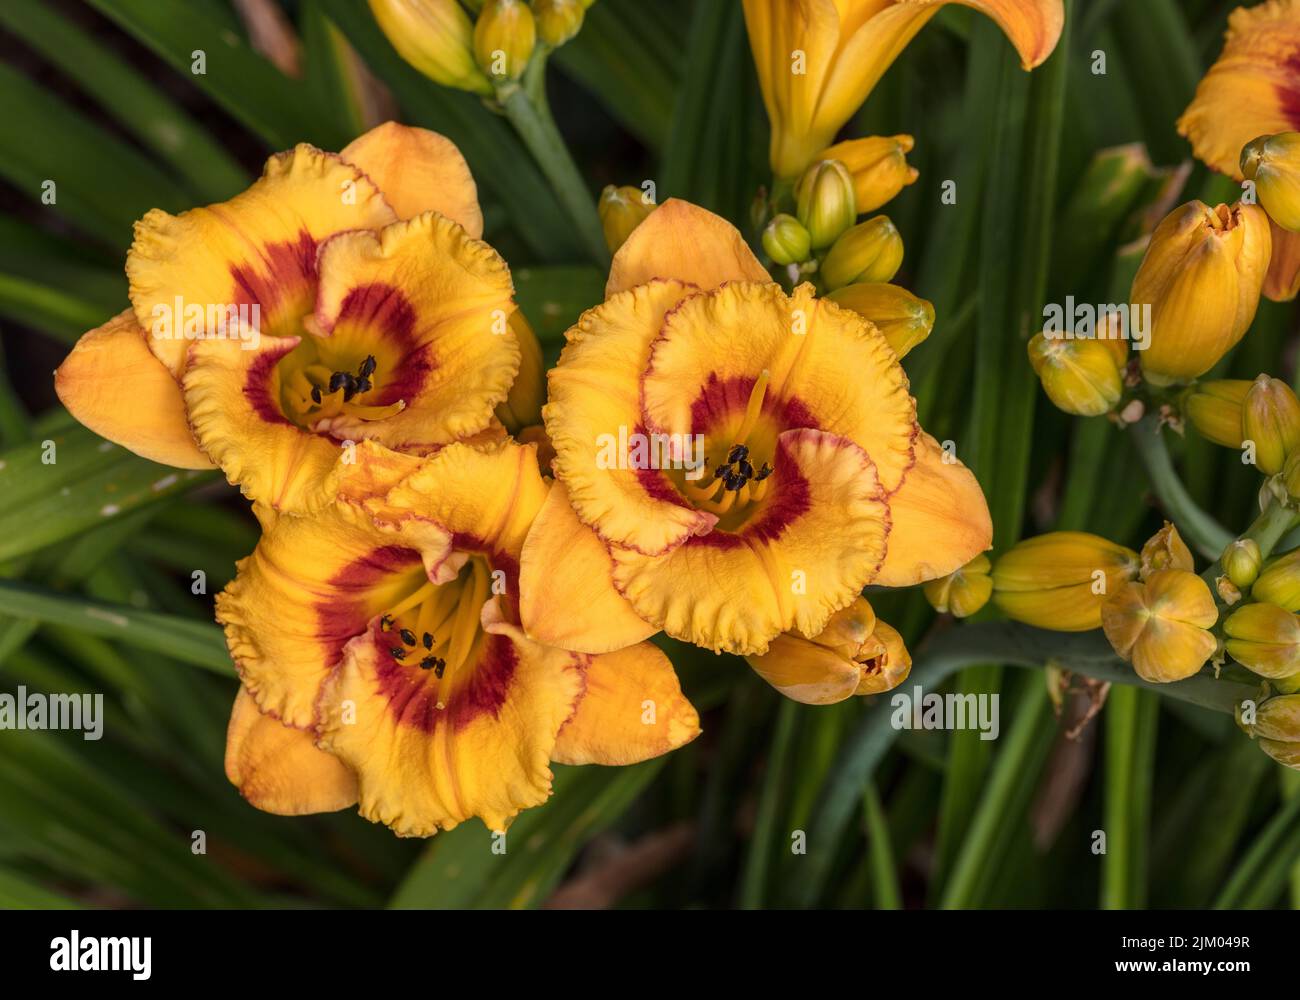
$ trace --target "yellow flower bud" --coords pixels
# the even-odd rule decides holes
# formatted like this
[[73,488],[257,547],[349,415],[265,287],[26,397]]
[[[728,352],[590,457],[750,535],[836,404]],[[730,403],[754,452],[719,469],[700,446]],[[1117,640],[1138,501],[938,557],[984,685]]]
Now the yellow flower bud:
[[380,28],[402,58],[427,77],[441,85],[488,95],[492,93],[491,83],[476,65],[473,50],[473,30],[468,16],[456,0],[369,0],[370,8]]
[[957,618],[965,618],[980,610],[991,596],[993,583],[990,575],[991,563],[987,556],[980,554],[952,574],[927,582],[924,587],[924,593],[927,600],[935,610],[941,613],[950,613]]
[[545,400],[545,371],[540,343],[522,311],[516,308],[509,318],[508,323],[519,344],[521,357],[519,371],[511,386],[506,399],[495,408],[495,415],[511,434],[516,434],[524,428],[541,423],[541,408]]
[[1109,342],[1090,338],[1069,339],[1040,332],[1029,341],[1027,349],[1030,362],[1052,404],[1067,413],[1083,416],[1097,416],[1113,409],[1122,395],[1123,381],[1120,367],[1116,363],[1116,354]]
[[895,197],[904,187],[913,183],[920,173],[906,163],[906,154],[914,148],[913,136],[903,134],[890,137],[872,137],[850,140],[833,145],[824,151],[819,158],[837,160],[845,165],[852,177],[858,214],[877,210]]
[[911,659],[897,631],[877,619],[868,601],[860,596],[848,607],[832,615],[822,632],[810,640],[794,632],[782,633],[773,640],[767,653],[747,657],[748,662],[761,677],[787,697],[806,704],[828,704],[840,701],[854,694],[880,693],[896,687],[910,673]]
[[486,0],[474,26],[473,40],[474,54],[480,69],[495,83],[517,80],[521,77],[531,57],[536,44],[536,26],[532,10],[521,0]]
[[827,290],[834,290],[853,283],[888,282],[896,275],[903,261],[904,249],[901,237],[891,220],[884,216],[877,216],[846,230],[834,244],[821,265],[821,274]]
[[647,193],[638,187],[608,185],[603,189],[598,205],[598,210],[606,243],[611,253],[616,252],[641,222],[658,207],[647,199]]
[[1300,611],[1300,549],[1296,549],[1271,561],[1259,574],[1252,587],[1252,594],[1256,600],[1271,603],[1292,612]]
[[1252,736],[1284,742],[1300,742],[1300,693],[1269,698],[1257,707],[1254,722],[1245,726]]
[[1228,578],[1236,587],[1243,591],[1250,588],[1257,578],[1262,564],[1262,554],[1258,543],[1251,538],[1233,540],[1226,547],[1221,557],[1221,563]]
[[1300,617],[1272,603],[1251,603],[1238,608],[1224,621],[1225,649],[1232,658],[1254,672],[1265,677],[1288,677],[1300,671]]
[[532,0],[532,8],[536,23],[537,33],[544,44],[551,48],[558,48],[577,35],[582,25],[586,9],[581,0]]
[[1001,556],[995,563],[992,574],[994,603],[1010,618],[1035,626],[1060,631],[1086,631],[1101,626],[1101,606],[1119,586],[1136,577],[1139,569],[1138,553],[1096,535],[1073,530],[1049,533],[1022,541]]
[[1168,569],[1155,572],[1143,581],[1123,584],[1101,608],[1102,627],[1115,652],[1132,663],[1139,676],[1151,683],[1162,683],[1180,680],[1196,674],[1217,648],[1217,641],[1209,629],[1217,620],[1217,611],[1213,595],[1204,580],[1188,570]]
[[1208,371],[1241,339],[1254,317],[1271,256],[1271,237],[1266,214],[1258,206],[1237,204],[1231,208],[1222,204],[1213,209],[1196,200],[1171,212],[1156,229],[1132,285],[1131,303],[1151,306],[1150,346],[1141,353],[1142,370],[1150,382],[1161,384],[1188,381]]
[[767,253],[776,264],[783,266],[805,262],[811,257],[811,238],[808,230],[793,217],[787,214],[778,214],[766,226],[762,235],[762,244]]
[[1300,231],[1300,132],[1288,132],[1258,138],[1246,145],[1241,154],[1240,167],[1243,178],[1254,181],[1259,203],[1268,215],[1282,228],[1293,232]]
[[1174,525],[1166,521],[1161,529],[1146,542],[1141,551],[1139,576],[1143,579],[1160,570],[1173,569],[1192,571],[1194,567],[1192,554],[1181,538]]
[[797,214],[798,220],[808,232],[814,249],[821,249],[830,245],[854,223],[857,215],[852,178],[845,166],[836,160],[822,160],[811,165],[801,177],[796,187]]
[[1300,770],[1300,742],[1289,742],[1277,741],[1261,738],[1258,742],[1259,747],[1277,762],[1293,769]]
[[870,320],[884,336],[900,359],[928,337],[934,326],[935,312],[932,304],[898,285],[878,282],[848,285],[828,294],[828,298]]
[[1242,415],[1243,443],[1254,442],[1255,464],[1265,475],[1273,475],[1281,471],[1288,453],[1300,442],[1300,401],[1286,383],[1261,373],[1250,387],[1243,402]]
[[1246,395],[1253,383],[1248,380],[1215,380],[1194,385],[1184,396],[1182,405],[1183,413],[1201,435],[1213,442],[1229,448],[1240,448],[1242,444],[1242,409]]

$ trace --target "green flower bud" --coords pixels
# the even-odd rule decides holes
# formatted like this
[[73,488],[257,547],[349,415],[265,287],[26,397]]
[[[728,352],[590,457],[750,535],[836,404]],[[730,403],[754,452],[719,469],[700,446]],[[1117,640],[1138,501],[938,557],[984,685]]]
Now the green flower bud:
[[1221,557],[1221,563],[1228,578],[1236,587],[1243,591],[1248,590],[1256,580],[1262,564],[1262,556],[1259,544],[1252,539],[1247,538],[1234,540],[1228,544]]
[[1239,166],[1244,177],[1255,182],[1259,204],[1277,225],[1292,232],[1300,231],[1300,132],[1287,132],[1255,139],[1243,148]]
[[1268,602],[1290,611],[1300,611],[1300,548],[1273,560],[1260,572],[1252,587],[1252,594],[1256,600]]
[[495,83],[518,80],[522,75],[531,57],[536,44],[536,26],[532,11],[522,0],[487,0],[478,16],[473,37],[475,58],[481,70]]
[[532,0],[532,8],[536,22],[538,35],[544,44],[551,48],[557,48],[576,36],[580,30],[584,19],[585,7],[581,0]]
[[821,249],[830,245],[854,223],[857,213],[852,176],[843,164],[835,160],[822,160],[811,165],[796,184],[797,219],[808,231],[813,249]]
[[811,238],[808,230],[793,217],[787,214],[777,214],[766,226],[762,235],[762,244],[767,253],[776,264],[783,266],[805,262],[811,257]]
[[888,282],[896,275],[903,261],[904,249],[901,237],[891,220],[885,216],[877,216],[846,230],[834,244],[822,263],[820,272],[827,289],[832,291],[854,283]]

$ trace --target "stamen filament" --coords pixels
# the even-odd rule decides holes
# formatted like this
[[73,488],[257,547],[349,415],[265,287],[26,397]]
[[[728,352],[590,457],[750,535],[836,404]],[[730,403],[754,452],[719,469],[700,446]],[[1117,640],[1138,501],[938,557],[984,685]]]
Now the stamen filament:
[[467,657],[471,649],[479,627],[481,610],[487,598],[489,589],[489,578],[485,568],[476,562],[473,567],[471,584],[462,594],[456,611],[447,660],[447,669],[454,671],[458,669]]
[[748,400],[743,422],[736,436],[736,442],[742,444],[746,442],[748,435],[752,432],[760,414],[770,379],[770,374],[768,370],[764,369],[755,383]]
[[426,600],[435,592],[436,586],[433,582],[428,581],[387,612],[390,618],[395,618]]

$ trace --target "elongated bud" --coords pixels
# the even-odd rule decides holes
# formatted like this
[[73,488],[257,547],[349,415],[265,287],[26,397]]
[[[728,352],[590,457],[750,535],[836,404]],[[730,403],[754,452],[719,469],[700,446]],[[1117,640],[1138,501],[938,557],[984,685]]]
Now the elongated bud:
[[765,654],[746,657],[748,662],[761,677],[787,697],[806,704],[831,704],[855,694],[879,693],[895,687],[905,679],[910,670],[911,659],[896,630],[879,621],[866,598],[859,597],[848,607],[832,615],[822,632],[810,640],[790,631],[776,637]]
[[980,554],[952,574],[925,583],[924,593],[927,600],[935,610],[941,613],[950,613],[957,618],[965,618],[977,612],[986,604],[992,593],[991,563],[987,556]]
[[1242,420],[1243,442],[1254,442],[1256,466],[1268,476],[1281,472],[1287,455],[1300,441],[1300,402],[1287,384],[1278,379],[1261,374],[1250,387],[1243,402]]
[[1252,736],[1284,742],[1300,742],[1300,694],[1288,694],[1267,699],[1257,707],[1254,722],[1245,726]]
[[1188,390],[1184,396],[1182,405],[1183,413],[1201,435],[1213,442],[1229,448],[1239,449],[1242,444],[1242,410],[1246,395],[1253,383],[1248,380],[1217,380],[1197,384]]
[[877,216],[846,230],[834,244],[822,263],[820,272],[827,289],[832,291],[853,283],[867,283],[888,282],[896,275],[903,261],[904,249],[901,237],[891,220],[884,216]]
[[1190,571],[1195,569],[1192,554],[1172,523],[1166,521],[1163,527],[1145,543],[1140,554],[1140,567],[1139,576],[1144,579],[1156,572],[1167,569],[1175,569]]
[[1030,339],[1027,349],[1030,362],[1052,404],[1065,412],[1081,416],[1095,416],[1111,411],[1119,401],[1123,391],[1123,380],[1116,354],[1108,342],[1089,338],[1069,339],[1040,332]]
[[836,160],[822,160],[811,165],[803,174],[796,187],[797,213],[798,220],[808,232],[814,249],[821,249],[830,245],[855,222],[857,214],[852,178],[845,166]]
[[1155,384],[1189,381],[1209,370],[1241,339],[1254,317],[1271,255],[1271,238],[1266,214],[1256,205],[1220,205],[1213,209],[1196,200],[1177,208],[1156,228],[1133,283],[1130,299],[1136,306],[1151,306],[1150,346],[1140,354],[1144,375]]
[[538,36],[544,44],[551,48],[558,48],[577,35],[581,28],[585,13],[585,8],[581,0],[532,0],[532,9],[536,23]]
[[1259,574],[1252,587],[1252,594],[1256,600],[1270,603],[1291,611],[1300,611],[1300,549],[1296,549],[1277,558],[1268,563]]
[[369,6],[380,28],[401,57],[424,75],[440,85],[487,95],[492,93],[491,83],[475,63],[473,45],[474,30],[466,13],[456,0],[369,0]]
[[1117,654],[1131,662],[1139,676],[1151,683],[1173,682],[1196,674],[1215,651],[1218,643],[1210,630],[1218,618],[1214,598],[1208,586],[1199,576],[1184,570],[1168,569],[1155,572],[1143,581],[1123,584],[1101,608],[1102,629]]
[[1249,589],[1258,577],[1262,563],[1262,556],[1259,544],[1252,539],[1246,538],[1232,541],[1226,547],[1221,557],[1221,563],[1229,580],[1242,591]]
[[890,137],[872,137],[850,140],[833,145],[824,151],[819,158],[837,160],[845,165],[852,177],[857,210],[860,215],[877,210],[898,195],[902,189],[916,181],[920,172],[907,164],[906,154],[914,148],[913,136],[901,134]]
[[598,206],[598,210],[606,243],[612,253],[618,250],[636,228],[657,206],[646,198],[648,193],[637,187],[608,185],[603,189]]
[[1287,132],[1255,139],[1243,148],[1240,165],[1243,178],[1254,181],[1259,203],[1271,219],[1282,228],[1293,232],[1300,231],[1300,132]]
[[1137,577],[1140,560],[1136,552],[1093,534],[1074,531],[1049,533],[1022,541],[998,558],[992,572],[994,603],[1010,618],[1035,626],[1060,631],[1087,631],[1101,626],[1101,606],[1122,584]]
[[898,285],[876,282],[849,285],[830,293],[827,297],[839,304],[856,312],[873,323],[881,332],[900,359],[930,335],[935,321],[935,312],[932,304]]
[[1271,603],[1251,603],[1238,608],[1224,622],[1225,646],[1227,653],[1236,661],[1261,676],[1272,678],[1286,677],[1300,672],[1300,618],[1291,612]]
[[792,216],[783,213],[775,216],[764,229],[762,237],[763,247],[774,262],[780,266],[802,263],[811,257],[811,238],[809,232]]
[[536,44],[536,26],[532,11],[522,0],[486,0],[475,24],[473,37],[474,53],[479,67],[493,83],[519,80],[531,57]]

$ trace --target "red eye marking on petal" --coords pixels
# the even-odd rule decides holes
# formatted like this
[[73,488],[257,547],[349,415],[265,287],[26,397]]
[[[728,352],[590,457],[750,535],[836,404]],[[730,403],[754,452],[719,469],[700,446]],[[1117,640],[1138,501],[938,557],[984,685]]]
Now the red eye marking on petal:
[[280,405],[271,390],[274,370],[279,361],[292,351],[296,345],[292,340],[285,342],[284,346],[270,350],[258,356],[247,371],[243,391],[245,397],[254,411],[261,420],[270,424],[293,425],[284,415]]
[[[730,418],[744,413],[757,381],[756,377],[743,376],[720,380],[715,373],[710,373],[707,381],[691,406],[691,434],[707,434]],[[761,412],[775,422],[779,430],[802,428],[821,429],[808,406],[798,397],[780,398],[770,392],[766,395]]]
[[372,405],[389,405],[401,399],[409,399],[418,393],[436,363],[429,345],[418,343],[416,332],[417,314],[404,293],[393,285],[377,282],[352,288],[343,299],[332,329],[344,324],[363,329],[374,344],[386,341],[394,346],[397,359],[392,371],[386,372]]
[[259,261],[230,267],[230,271],[234,284],[232,298],[235,306],[259,304],[269,324],[262,332],[271,333],[279,317],[278,312],[291,303],[305,304],[305,311],[310,309],[317,277],[316,260],[317,244],[309,232],[301,229],[296,240],[271,243],[262,247]]
[[[318,601],[315,606],[317,640],[330,651],[331,666],[338,660],[347,641],[363,632],[370,617],[376,613],[367,598],[372,589],[386,578],[421,567],[420,555],[416,550],[399,546],[385,546],[374,550],[346,565],[326,583],[325,588],[331,595],[327,600]],[[380,634],[385,646],[393,646],[392,636]]]

